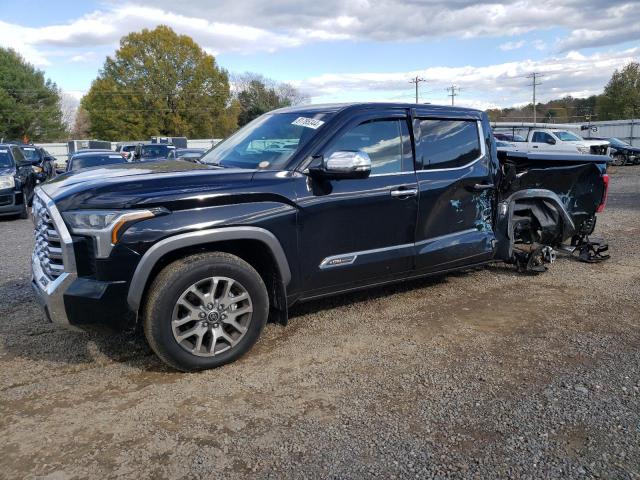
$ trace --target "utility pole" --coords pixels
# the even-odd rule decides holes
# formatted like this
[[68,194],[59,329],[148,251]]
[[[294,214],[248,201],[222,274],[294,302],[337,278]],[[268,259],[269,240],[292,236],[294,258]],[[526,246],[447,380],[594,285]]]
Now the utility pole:
[[451,92],[451,93],[447,95],[451,97],[451,105],[454,106],[454,97],[460,94],[455,92],[460,90],[461,89],[454,84],[453,84],[445,90]]
[[542,85],[541,84],[541,83],[537,81],[542,75],[542,74],[538,72],[534,72],[529,75],[525,78],[529,78],[532,79],[532,84],[528,85],[533,87],[533,121],[535,124],[537,119],[536,100],[536,86]]
[[426,80],[425,79],[418,76],[416,76],[416,77],[409,81],[409,83],[411,83],[415,84],[415,104],[419,103],[419,97],[418,90],[420,81],[421,82],[425,82]]

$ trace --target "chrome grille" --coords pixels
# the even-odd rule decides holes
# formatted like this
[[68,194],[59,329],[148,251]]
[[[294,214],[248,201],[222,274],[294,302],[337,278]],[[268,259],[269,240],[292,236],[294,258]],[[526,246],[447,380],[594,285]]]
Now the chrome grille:
[[34,234],[35,238],[34,255],[38,260],[42,271],[50,281],[57,279],[65,270],[64,266],[62,240],[58,230],[46,206],[38,196],[34,196],[33,205],[33,218],[35,226]]

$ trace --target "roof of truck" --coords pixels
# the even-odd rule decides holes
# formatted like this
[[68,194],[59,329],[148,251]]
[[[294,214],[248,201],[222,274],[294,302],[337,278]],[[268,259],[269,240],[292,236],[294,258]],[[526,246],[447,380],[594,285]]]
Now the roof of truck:
[[323,104],[301,105],[274,110],[274,113],[336,113],[350,109],[372,109],[376,108],[405,109],[410,108],[422,111],[436,114],[451,113],[472,115],[476,116],[483,113],[479,110],[468,108],[443,105],[423,104],[388,102],[352,102],[350,103],[335,103]]

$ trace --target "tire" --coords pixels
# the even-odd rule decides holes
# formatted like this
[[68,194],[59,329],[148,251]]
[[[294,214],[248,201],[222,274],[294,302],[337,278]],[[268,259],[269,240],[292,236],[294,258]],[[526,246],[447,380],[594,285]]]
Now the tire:
[[29,213],[28,209],[27,200],[26,198],[23,198],[23,206],[19,214],[19,218],[22,219],[28,219],[29,217]]
[[190,372],[218,367],[236,360],[252,348],[259,337],[267,321],[269,309],[269,298],[264,282],[256,270],[245,261],[233,255],[220,252],[193,255],[172,263],[159,272],[149,288],[143,312],[143,330],[150,347],[163,362],[180,371]]
[[624,165],[626,160],[624,155],[620,154],[616,154],[613,158],[612,165],[616,166],[620,166]]

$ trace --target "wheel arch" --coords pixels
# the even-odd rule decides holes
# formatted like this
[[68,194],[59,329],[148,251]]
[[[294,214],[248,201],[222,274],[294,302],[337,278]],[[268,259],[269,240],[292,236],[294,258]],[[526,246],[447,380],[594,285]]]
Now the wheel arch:
[[563,235],[563,239],[570,237],[575,231],[575,224],[570,214],[565,207],[561,199],[555,192],[545,189],[524,189],[513,193],[505,199],[501,200],[498,204],[496,227],[496,236],[498,240],[497,258],[506,261],[510,261],[513,254],[514,232],[514,224],[513,217],[515,208],[519,201],[526,200],[531,200],[551,203],[558,212],[562,221]]
[[278,239],[268,230],[258,227],[238,226],[184,233],[166,238],[156,243],[143,255],[134,272],[127,297],[127,303],[134,312],[139,313],[146,291],[160,269],[171,262],[197,252],[206,251],[222,251],[236,255],[251,264],[263,277],[275,308],[281,311],[278,321],[286,324],[286,288],[291,279],[291,272],[287,258]]

